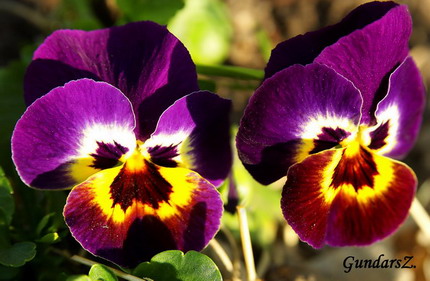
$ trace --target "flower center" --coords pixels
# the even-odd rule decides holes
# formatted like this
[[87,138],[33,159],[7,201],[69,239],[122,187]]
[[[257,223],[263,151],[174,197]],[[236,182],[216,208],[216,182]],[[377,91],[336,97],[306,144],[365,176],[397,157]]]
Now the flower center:
[[350,184],[357,191],[365,186],[372,188],[374,187],[374,176],[378,174],[377,167],[372,155],[372,153],[368,148],[369,138],[366,132],[367,127],[360,126],[356,138],[340,143],[345,149],[333,173],[331,186],[335,188]]
[[111,185],[111,196],[113,200],[113,206],[119,204],[124,211],[130,206],[132,205],[134,200],[150,206],[154,209],[158,209],[160,204],[160,203],[169,201],[169,196],[172,191],[172,187],[169,182],[167,182],[159,172],[159,167],[148,160],[149,156],[146,151],[141,149],[141,145],[138,141],[136,149],[125,159],[124,165],[114,180]]

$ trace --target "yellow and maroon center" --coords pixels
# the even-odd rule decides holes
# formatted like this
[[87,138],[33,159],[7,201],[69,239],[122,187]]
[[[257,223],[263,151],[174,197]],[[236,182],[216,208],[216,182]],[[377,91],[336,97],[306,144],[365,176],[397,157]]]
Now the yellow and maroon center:
[[391,160],[382,156],[375,154],[368,146],[370,140],[367,134],[367,127],[361,126],[355,138],[346,140],[340,143],[342,148],[338,149],[334,152],[332,161],[325,167],[323,175],[322,189],[326,202],[331,202],[338,193],[341,192],[346,195],[356,197],[359,201],[364,202],[373,197],[385,191],[393,178],[393,166]]
[[101,171],[93,176],[91,187],[94,197],[94,202],[101,210],[107,218],[117,223],[121,223],[127,220],[133,221],[136,218],[141,218],[147,215],[152,215],[157,216],[163,219],[171,217],[180,213],[180,209],[188,205],[192,198],[193,190],[195,186],[190,178],[191,171],[187,169],[179,167],[165,167],[159,166],[151,162],[149,153],[143,148],[142,143],[138,142],[134,151],[126,154],[120,159],[121,165]]

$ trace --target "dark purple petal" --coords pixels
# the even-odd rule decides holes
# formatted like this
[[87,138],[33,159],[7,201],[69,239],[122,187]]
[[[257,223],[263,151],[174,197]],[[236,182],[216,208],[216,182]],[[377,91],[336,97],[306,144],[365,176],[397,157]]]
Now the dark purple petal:
[[388,94],[378,105],[376,112],[376,119],[378,123],[373,128],[369,128],[371,142],[369,146],[379,154],[396,158],[401,158],[405,156],[413,146],[418,135],[423,113],[425,106],[425,90],[421,76],[412,58],[408,57],[390,76]]
[[408,41],[411,33],[412,25],[411,19],[406,6],[397,6],[389,11],[385,16],[359,30],[353,32],[347,36],[341,38],[334,44],[324,49],[321,53],[314,61],[326,65],[330,67],[351,81],[360,91],[363,98],[362,118],[361,124],[374,124],[374,113],[378,102],[386,95],[389,75],[401,64],[408,54]]
[[64,87],[56,88],[30,105],[17,124],[12,137],[12,146],[13,160],[22,179],[25,183],[35,188],[56,189],[71,187],[83,181],[91,175],[102,169],[113,167],[119,162],[121,157],[136,146],[136,140],[133,132],[135,121],[130,102],[118,89],[104,82],[97,82],[87,79],[81,79],[67,83]]
[[159,165],[174,167],[179,166],[187,168],[197,172],[206,179],[216,186],[220,184],[226,178],[231,167],[232,159],[230,143],[230,128],[229,115],[231,106],[231,102],[209,92],[200,91],[191,94],[178,100],[162,114],[155,131],[145,144],[153,162]]
[[362,101],[358,90],[347,80],[328,67],[317,64],[311,64],[306,66],[296,65],[279,72],[271,78],[266,80],[251,98],[241,122],[237,136],[237,145],[239,156],[245,166],[255,179],[264,184],[270,183],[286,175],[288,168],[293,164],[301,161],[310,154],[336,146],[346,138],[354,138],[360,118],[360,110]]
[[273,50],[269,61],[265,71],[265,79],[269,78],[277,72],[292,65],[297,64],[305,65],[313,62],[316,57],[320,54],[323,49],[335,43],[341,38],[382,18],[392,9],[399,5],[393,2],[370,2],[356,8],[339,23],[316,31],[297,36],[281,43]]
[[144,140],[152,133],[162,112],[176,100],[189,93],[198,90],[196,70],[188,52],[180,41],[175,37],[164,27],[151,22],[137,22],[123,26],[86,32],[78,30],[60,30],[53,33],[37,50],[34,55],[34,60],[28,68],[25,79],[25,97],[27,104],[31,104],[35,99],[45,94],[51,89],[73,79],[86,77],[107,82],[120,89],[131,101],[138,120],[136,132],[139,139]]

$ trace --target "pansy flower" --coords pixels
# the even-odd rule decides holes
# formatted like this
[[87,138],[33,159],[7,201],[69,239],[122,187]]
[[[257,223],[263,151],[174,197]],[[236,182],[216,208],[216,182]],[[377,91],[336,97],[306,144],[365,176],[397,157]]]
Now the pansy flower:
[[63,30],[54,32],[36,51],[26,74],[25,97],[29,106],[17,124],[12,137],[13,160],[23,181],[31,187],[48,190],[72,188],[64,209],[65,220],[76,240],[88,251],[122,266],[131,267],[165,249],[202,250],[218,230],[223,206],[216,187],[227,177],[232,162],[229,141],[229,120],[230,102],[206,91],[199,91],[195,67],[186,49],[166,28],[150,22],[140,22],[117,27],[93,31]]
[[287,180],[282,192],[281,207],[285,218],[303,241],[319,249],[325,244],[334,246],[367,245],[385,237],[397,229],[407,216],[416,188],[416,176],[408,166],[394,159],[400,159],[411,149],[418,133],[424,107],[424,87],[418,69],[408,54],[408,41],[411,31],[411,20],[407,7],[390,2],[373,2],[362,5],[352,12],[338,24],[293,38],[278,45],[273,51],[266,70],[266,79],[251,98],[242,119],[237,137],[237,145],[242,162],[256,180],[266,185],[287,175]]

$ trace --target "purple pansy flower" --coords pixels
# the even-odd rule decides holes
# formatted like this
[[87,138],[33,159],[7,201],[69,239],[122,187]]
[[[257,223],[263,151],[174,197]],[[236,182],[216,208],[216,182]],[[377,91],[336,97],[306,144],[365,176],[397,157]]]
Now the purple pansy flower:
[[202,250],[218,230],[222,213],[222,202],[216,187],[227,177],[231,164],[231,154],[229,142],[229,120],[230,102],[206,91],[199,91],[195,67],[186,49],[166,28],[151,22],[138,22],[123,26],[87,32],[76,30],[60,30],[53,33],[36,51],[26,74],[25,85],[25,97],[29,106],[17,124],[12,137],[13,160],[23,181],[34,188],[49,190],[71,188],[64,211],[65,220],[75,238],[88,251],[122,266],[132,267],[165,249]]
[[397,229],[407,216],[416,188],[416,177],[412,170],[404,164],[391,158],[401,159],[411,149],[418,133],[424,107],[424,86],[417,67],[408,55],[408,41],[411,31],[411,19],[406,6],[396,4],[392,2],[373,2],[362,5],[352,12],[338,24],[293,38],[278,45],[273,51],[266,69],[266,79],[252,97],[242,119],[237,137],[239,156],[247,169],[261,183],[268,184],[286,175],[287,179],[282,195],[281,205],[284,216],[302,240],[317,248],[327,244],[334,246],[367,245],[385,237]]

